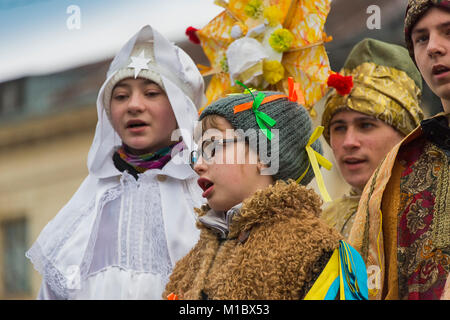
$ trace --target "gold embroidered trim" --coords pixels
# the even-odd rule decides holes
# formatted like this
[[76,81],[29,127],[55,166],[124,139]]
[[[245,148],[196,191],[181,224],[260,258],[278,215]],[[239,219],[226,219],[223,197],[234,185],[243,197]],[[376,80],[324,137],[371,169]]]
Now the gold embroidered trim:
[[440,154],[442,161],[439,175],[437,178],[438,182],[434,210],[433,226],[432,231],[432,238],[437,248],[441,249],[450,247],[450,191],[449,166],[450,164],[447,156],[443,151],[433,145],[433,150]]

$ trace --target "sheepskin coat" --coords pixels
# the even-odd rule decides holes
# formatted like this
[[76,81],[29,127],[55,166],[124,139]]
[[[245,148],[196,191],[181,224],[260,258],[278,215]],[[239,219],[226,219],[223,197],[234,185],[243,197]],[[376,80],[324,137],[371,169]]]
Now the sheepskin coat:
[[302,299],[306,294],[323,269],[342,238],[337,231],[326,225],[319,217],[321,209],[321,200],[313,190],[297,184],[293,181],[286,182],[278,181],[274,185],[259,191],[243,202],[239,212],[232,216],[228,215],[223,218],[229,228],[225,234],[201,223],[201,217],[211,213],[207,205],[198,210],[200,219],[197,224],[201,231],[200,239],[193,249],[177,263],[163,294],[164,298],[171,293],[177,294],[182,299],[243,299]]

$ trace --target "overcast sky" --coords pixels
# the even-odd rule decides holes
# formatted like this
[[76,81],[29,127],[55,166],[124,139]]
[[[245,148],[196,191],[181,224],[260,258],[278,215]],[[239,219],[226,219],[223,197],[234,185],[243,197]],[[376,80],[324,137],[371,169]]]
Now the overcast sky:
[[[111,57],[144,25],[150,24],[172,41],[176,42],[185,38],[184,31],[189,26],[202,27],[224,9],[214,4],[214,0],[46,0],[0,0],[0,82],[28,75],[50,73]],[[75,9],[69,10],[73,4]]]

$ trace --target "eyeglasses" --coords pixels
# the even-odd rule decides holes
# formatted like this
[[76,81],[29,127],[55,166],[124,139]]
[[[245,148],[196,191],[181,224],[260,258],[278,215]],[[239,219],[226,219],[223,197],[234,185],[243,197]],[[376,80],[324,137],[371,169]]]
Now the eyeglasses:
[[190,164],[192,169],[196,163],[201,155],[204,160],[208,162],[212,160],[216,154],[216,151],[219,146],[223,149],[223,145],[224,146],[229,143],[234,143],[240,141],[244,141],[248,139],[238,138],[240,137],[236,137],[228,139],[214,139],[214,138],[207,140],[202,141],[201,147],[197,150],[191,151],[190,156]]

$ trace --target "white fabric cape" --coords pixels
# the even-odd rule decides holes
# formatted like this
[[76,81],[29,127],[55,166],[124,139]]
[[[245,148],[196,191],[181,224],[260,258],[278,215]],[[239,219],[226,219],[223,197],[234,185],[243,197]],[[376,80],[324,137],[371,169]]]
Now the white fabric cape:
[[[186,203],[170,196],[180,183],[185,180],[188,190],[193,197],[193,202],[201,206],[201,196],[196,197],[196,193],[201,194],[199,187],[194,185],[196,174],[187,163],[188,154],[193,147],[192,136],[197,117],[197,109],[202,106],[205,100],[203,79],[193,61],[180,49],[171,43],[150,26],[145,26],[129,40],[112,61],[106,80],[99,92],[97,100],[98,121],[93,142],[88,155],[87,163],[89,174],[71,199],[47,225],[26,255],[33,263],[36,270],[42,274],[50,289],[60,298],[70,298],[76,276],[81,283],[88,275],[92,258],[92,247],[97,230],[102,208],[99,208],[101,198],[105,196],[105,192],[120,184],[124,174],[117,170],[113,163],[112,158],[115,148],[121,144],[121,140],[112,127],[103,106],[104,87],[109,79],[121,68],[125,67],[132,49],[137,41],[153,41],[156,64],[161,66],[161,77],[187,148],[183,153],[176,156],[161,169],[149,170],[142,175],[151,175],[156,178],[157,174],[161,174],[169,178],[164,182],[159,182],[163,217],[169,253],[172,264],[185,255],[198,239],[198,231],[195,226],[195,220],[185,211]],[[180,89],[181,85],[186,90],[190,90],[193,101]],[[182,235],[180,229],[185,229]]]

